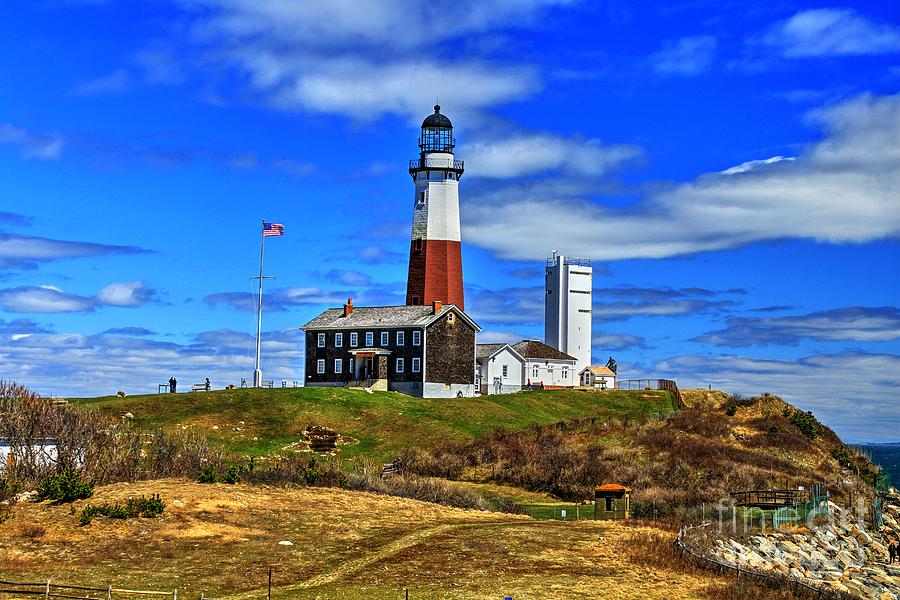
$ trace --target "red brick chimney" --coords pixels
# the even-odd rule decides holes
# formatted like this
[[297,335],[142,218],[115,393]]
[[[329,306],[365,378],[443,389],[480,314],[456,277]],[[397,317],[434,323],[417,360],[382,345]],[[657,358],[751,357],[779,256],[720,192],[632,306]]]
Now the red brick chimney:
[[347,303],[343,305],[344,313],[344,317],[348,316],[353,312],[352,297],[347,299]]
[[433,314],[437,314],[441,312],[443,305],[442,301],[438,300],[434,300],[433,303]]

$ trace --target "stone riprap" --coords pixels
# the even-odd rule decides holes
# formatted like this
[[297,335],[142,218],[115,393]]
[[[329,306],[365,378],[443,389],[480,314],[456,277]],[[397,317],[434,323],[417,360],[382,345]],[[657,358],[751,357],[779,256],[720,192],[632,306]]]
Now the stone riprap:
[[830,515],[826,523],[814,525],[808,530],[784,531],[757,534],[740,541],[710,532],[703,555],[719,562],[749,570],[793,578],[813,586],[841,591],[857,598],[884,600],[900,600],[900,564],[888,565],[888,543],[900,537],[900,495],[891,492],[884,500],[883,509],[884,526],[877,532],[868,530],[863,522],[851,511],[829,502]]

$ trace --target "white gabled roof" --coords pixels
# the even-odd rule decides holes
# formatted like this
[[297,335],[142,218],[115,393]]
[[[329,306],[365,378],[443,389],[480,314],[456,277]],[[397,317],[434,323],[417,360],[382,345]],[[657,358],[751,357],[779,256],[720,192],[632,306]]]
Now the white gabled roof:
[[482,363],[486,360],[490,359],[502,352],[504,349],[508,349],[511,353],[521,361],[524,362],[525,358],[510,345],[505,343],[496,343],[492,344],[476,344],[476,363]]

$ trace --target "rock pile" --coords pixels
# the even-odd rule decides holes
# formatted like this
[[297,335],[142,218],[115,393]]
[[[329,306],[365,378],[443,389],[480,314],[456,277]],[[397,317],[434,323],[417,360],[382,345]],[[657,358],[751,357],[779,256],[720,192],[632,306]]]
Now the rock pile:
[[900,565],[889,565],[887,544],[900,533],[900,496],[895,494],[884,501],[884,526],[880,532],[868,532],[864,523],[849,511],[829,503],[830,516],[827,523],[794,532],[784,531],[754,535],[742,543],[733,539],[715,539],[711,552],[716,560],[749,570],[787,576],[814,586],[841,591],[858,598],[884,600],[900,600]]
[[311,425],[304,430],[303,434],[309,444],[310,449],[315,452],[324,453],[333,451],[337,447],[338,436],[337,432],[329,428],[316,425]]

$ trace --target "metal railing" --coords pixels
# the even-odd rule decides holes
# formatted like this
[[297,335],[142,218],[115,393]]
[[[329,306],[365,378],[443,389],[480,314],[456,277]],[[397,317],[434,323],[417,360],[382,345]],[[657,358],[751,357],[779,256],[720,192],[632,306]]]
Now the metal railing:
[[412,171],[424,169],[444,169],[456,171],[461,173],[464,169],[464,161],[460,160],[455,160],[449,161],[446,159],[414,159],[409,161],[409,170]]
[[738,506],[749,506],[763,508],[776,508],[792,506],[796,506],[805,503],[808,499],[808,494],[805,490],[789,489],[770,489],[768,490],[759,490],[735,491],[731,492],[731,497],[734,498]]

